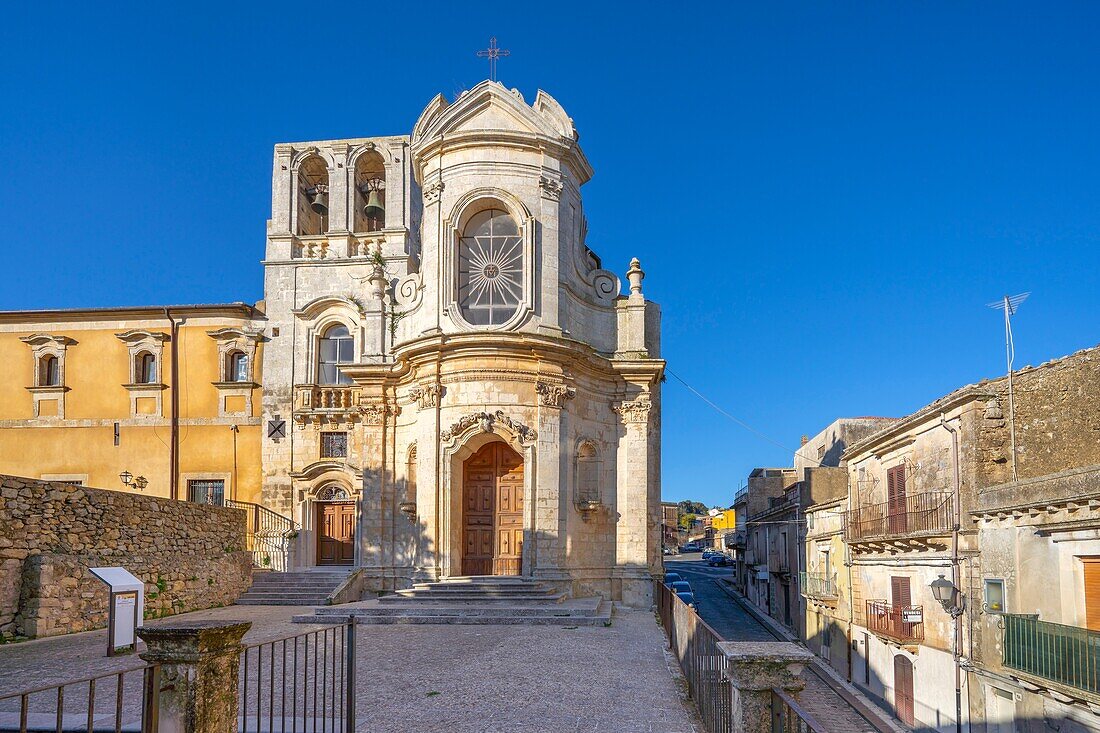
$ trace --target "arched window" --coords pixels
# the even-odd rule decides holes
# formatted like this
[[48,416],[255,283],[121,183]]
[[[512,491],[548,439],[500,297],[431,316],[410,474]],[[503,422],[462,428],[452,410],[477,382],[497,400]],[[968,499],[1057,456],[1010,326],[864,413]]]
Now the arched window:
[[234,382],[245,382],[249,381],[248,365],[248,356],[244,353],[240,351],[235,351],[229,354],[227,362],[227,381]]
[[501,209],[487,209],[473,216],[464,228],[459,247],[458,300],[463,318],[472,325],[499,325],[505,323],[516,311],[523,296],[523,244],[518,225],[508,213]]
[[587,441],[579,444],[576,455],[576,472],[575,503],[582,506],[593,504],[599,504],[601,500],[599,483],[600,463],[595,445]]
[[42,357],[39,361],[39,386],[60,386],[60,365],[57,356],[48,354]]
[[353,339],[347,327],[341,324],[334,324],[327,329],[319,342],[317,383],[324,385],[338,385],[351,384],[352,380],[341,372],[338,365],[354,363],[354,344]]
[[330,484],[320,489],[317,493],[316,500],[324,502],[331,501],[346,501],[350,499],[349,493],[345,488],[335,485]]
[[359,156],[356,161],[354,201],[354,232],[371,232],[381,230],[386,226],[385,217],[385,166],[381,155],[374,150]]
[[157,367],[155,355],[144,350],[135,356],[135,383],[142,384],[153,384],[157,383]]
[[299,168],[298,181],[297,232],[300,236],[320,235],[328,232],[329,192],[329,179],[327,165],[319,156],[313,156],[303,162]]

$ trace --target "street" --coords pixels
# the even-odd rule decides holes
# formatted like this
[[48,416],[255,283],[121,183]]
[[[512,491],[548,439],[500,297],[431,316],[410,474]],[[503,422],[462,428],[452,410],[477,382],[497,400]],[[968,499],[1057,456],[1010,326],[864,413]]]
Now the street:
[[[701,552],[665,557],[666,572],[676,572],[689,582],[695,595],[699,616],[726,641],[776,641],[782,639],[757,620],[738,602],[725,593],[715,581],[719,578],[732,578],[732,567],[710,567],[702,561]],[[862,714],[838,692],[838,683],[810,665],[803,674],[806,687],[798,696],[799,701],[822,728],[823,733],[873,733],[877,731],[897,731],[898,727],[868,703],[862,705],[868,715]]]

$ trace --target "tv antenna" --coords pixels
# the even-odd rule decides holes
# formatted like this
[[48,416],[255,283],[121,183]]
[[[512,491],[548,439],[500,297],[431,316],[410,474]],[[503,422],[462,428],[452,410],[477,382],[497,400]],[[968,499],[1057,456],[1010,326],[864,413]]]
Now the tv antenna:
[[1019,307],[1029,296],[1030,291],[1012,296],[1005,295],[1001,300],[987,304],[990,308],[1003,311],[1005,327],[1007,372],[1008,380],[1008,412],[1010,439],[1012,477],[1013,481],[1018,480],[1017,469],[1017,458],[1014,422],[1013,362],[1014,358],[1014,345],[1011,324],[1011,318],[1017,311]]

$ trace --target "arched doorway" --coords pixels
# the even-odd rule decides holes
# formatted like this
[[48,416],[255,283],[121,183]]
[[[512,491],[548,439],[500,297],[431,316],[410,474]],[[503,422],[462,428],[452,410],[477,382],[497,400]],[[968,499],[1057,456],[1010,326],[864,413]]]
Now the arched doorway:
[[905,656],[899,654],[894,657],[895,710],[897,718],[907,725],[914,726],[914,679],[912,662]]
[[520,575],[523,535],[523,513],[524,475],[523,458],[503,442],[495,441],[485,445],[463,463],[463,556],[461,566],[463,575]]
[[314,502],[315,510],[316,559],[317,565],[351,565],[354,561],[355,505],[347,490],[340,486],[328,485],[319,490]]

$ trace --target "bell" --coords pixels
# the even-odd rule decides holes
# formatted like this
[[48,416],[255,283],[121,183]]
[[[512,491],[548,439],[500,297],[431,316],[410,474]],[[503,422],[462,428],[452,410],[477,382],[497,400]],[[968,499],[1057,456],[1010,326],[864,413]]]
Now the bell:
[[382,203],[379,191],[375,190],[371,190],[368,195],[366,204],[363,210],[364,217],[370,220],[375,220],[382,221],[386,212]]
[[311,198],[310,207],[313,211],[323,216],[327,214],[328,210],[328,195],[326,191],[317,186],[314,190]]

